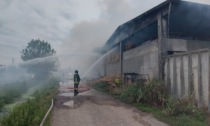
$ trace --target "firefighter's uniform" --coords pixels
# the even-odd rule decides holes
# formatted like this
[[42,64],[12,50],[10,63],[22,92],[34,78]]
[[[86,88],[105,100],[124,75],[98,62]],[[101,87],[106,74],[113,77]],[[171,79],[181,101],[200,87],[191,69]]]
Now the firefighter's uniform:
[[76,69],[74,76],[74,96],[78,95],[79,92],[78,91],[79,81],[80,83],[80,77],[77,70]]

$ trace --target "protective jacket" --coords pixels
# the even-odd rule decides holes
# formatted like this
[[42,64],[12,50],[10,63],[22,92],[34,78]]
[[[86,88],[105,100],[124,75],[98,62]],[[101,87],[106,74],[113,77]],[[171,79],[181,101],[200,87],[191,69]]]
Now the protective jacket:
[[75,72],[74,77],[74,84],[79,84],[80,80],[80,78],[79,74],[76,74]]

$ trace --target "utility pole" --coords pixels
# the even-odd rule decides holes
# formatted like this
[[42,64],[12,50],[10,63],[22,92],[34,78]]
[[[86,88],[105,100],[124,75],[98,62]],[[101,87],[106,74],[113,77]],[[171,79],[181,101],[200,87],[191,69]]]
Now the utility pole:
[[120,71],[121,79],[123,76],[123,55],[122,42],[120,42]]
[[164,62],[163,57],[166,53],[166,44],[165,42],[168,35],[167,22],[163,17],[162,13],[161,11],[157,17],[158,21],[158,61],[159,75],[159,79],[162,80],[164,79]]

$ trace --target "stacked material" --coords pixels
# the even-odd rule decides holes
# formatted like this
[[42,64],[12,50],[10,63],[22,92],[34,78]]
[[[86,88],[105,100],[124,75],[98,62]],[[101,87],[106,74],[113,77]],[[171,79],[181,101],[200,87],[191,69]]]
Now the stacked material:
[[100,79],[93,82],[94,83],[104,83],[108,84],[112,87],[115,87],[121,84],[122,84],[122,79],[116,76],[106,76],[104,77],[103,77]]

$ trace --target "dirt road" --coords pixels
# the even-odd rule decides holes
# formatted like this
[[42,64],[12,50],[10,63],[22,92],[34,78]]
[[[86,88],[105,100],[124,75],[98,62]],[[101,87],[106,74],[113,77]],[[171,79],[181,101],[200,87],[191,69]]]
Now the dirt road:
[[152,117],[152,115],[147,113],[142,112],[131,106],[123,103],[110,97],[105,94],[100,93],[92,89],[88,91],[79,94],[78,96],[74,97],[71,89],[69,90],[65,90],[65,86],[60,89],[61,93],[56,97],[55,101],[55,105],[53,111],[52,122],[52,126],[167,126],[167,125],[163,123]]

